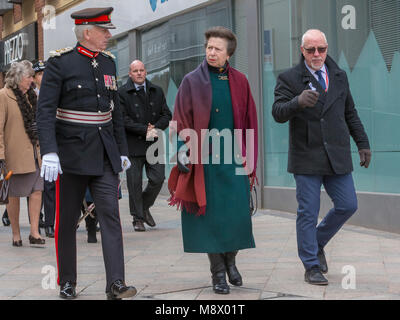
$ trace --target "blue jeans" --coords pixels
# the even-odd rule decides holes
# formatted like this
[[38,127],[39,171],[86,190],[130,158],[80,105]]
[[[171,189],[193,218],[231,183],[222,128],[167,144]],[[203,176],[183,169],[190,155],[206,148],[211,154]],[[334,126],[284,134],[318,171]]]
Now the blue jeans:
[[[328,242],[339,230],[348,219],[354,214],[357,209],[357,199],[353,179],[351,174],[339,175],[301,175],[295,174],[294,177],[296,181],[296,194],[298,205],[296,224],[298,250],[298,254],[306,270],[310,269],[314,266],[319,266],[319,261],[317,257],[318,249],[324,247]],[[321,185],[323,185],[327,193],[333,202],[334,205],[317,227],[320,206],[320,199]]]

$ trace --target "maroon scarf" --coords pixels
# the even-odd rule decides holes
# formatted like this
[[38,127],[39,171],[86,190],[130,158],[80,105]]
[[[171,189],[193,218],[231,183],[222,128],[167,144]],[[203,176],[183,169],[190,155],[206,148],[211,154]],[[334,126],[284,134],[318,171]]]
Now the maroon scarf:
[[[178,170],[177,165],[172,168],[168,182],[168,187],[171,195],[169,205],[177,205],[178,210],[184,207],[187,212],[204,215],[206,210],[206,198],[203,166],[200,161],[204,136],[201,135],[201,129],[208,129],[212,102],[212,90],[207,61],[205,60],[196,69],[185,76],[180,86],[175,100],[173,120],[177,122],[177,131],[179,135],[184,128],[194,129],[198,137],[201,137],[201,142],[195,145],[189,141],[185,141],[191,153],[191,159],[196,156],[198,164],[189,164],[190,172],[185,174]],[[258,129],[256,108],[247,79],[244,75],[227,64],[234,122],[234,129],[242,129],[242,156],[245,157],[247,152],[247,163],[253,164],[246,168],[252,186],[256,177],[256,170],[258,147]],[[254,138],[249,145],[246,145],[246,129],[254,129]],[[170,134],[174,134],[175,129],[170,127]],[[198,149],[197,153],[193,153],[194,148]]]

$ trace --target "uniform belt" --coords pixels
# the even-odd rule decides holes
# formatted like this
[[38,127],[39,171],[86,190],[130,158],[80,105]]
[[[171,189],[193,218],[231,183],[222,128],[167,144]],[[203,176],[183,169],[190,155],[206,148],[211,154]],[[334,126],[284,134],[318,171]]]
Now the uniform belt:
[[106,112],[87,112],[57,108],[57,112],[56,117],[57,119],[69,122],[77,123],[92,124],[103,124],[108,122],[112,120],[112,115],[111,110]]

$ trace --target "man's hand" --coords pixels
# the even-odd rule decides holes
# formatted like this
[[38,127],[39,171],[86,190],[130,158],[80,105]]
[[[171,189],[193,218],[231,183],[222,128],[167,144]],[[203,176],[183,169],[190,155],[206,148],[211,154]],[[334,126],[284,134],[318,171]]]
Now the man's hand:
[[186,151],[180,151],[179,153],[178,151],[177,162],[178,166],[178,170],[182,172],[183,173],[188,173],[190,170],[186,165],[190,163],[189,159],[186,153]]
[[154,138],[158,138],[158,135],[154,125],[153,125],[149,123],[147,128],[146,141],[154,141]]
[[124,172],[130,168],[131,167],[131,163],[128,157],[126,156],[122,156],[120,157],[121,159],[121,166],[123,170],[123,172]]
[[370,150],[371,149],[361,149],[359,150],[360,162],[360,166],[365,166],[363,167],[368,168],[371,158],[372,154]]
[[298,97],[298,103],[301,108],[309,107],[313,107],[317,102],[319,97],[319,93],[317,91],[311,90],[304,90]]
[[50,182],[55,181],[56,181],[58,177],[58,174],[62,174],[62,172],[58,155],[55,153],[48,153],[43,156],[42,160],[42,164],[40,176],[45,178],[43,179]]

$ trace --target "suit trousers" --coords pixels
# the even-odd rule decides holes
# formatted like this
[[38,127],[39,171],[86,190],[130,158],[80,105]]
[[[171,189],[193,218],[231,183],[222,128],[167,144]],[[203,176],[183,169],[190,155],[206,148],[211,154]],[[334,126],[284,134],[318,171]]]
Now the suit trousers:
[[45,227],[52,227],[54,226],[55,218],[55,182],[52,182],[44,181],[43,203],[44,208],[45,222]]
[[[151,164],[146,161],[146,157],[130,157],[129,158],[132,164],[131,168],[126,171],[129,197],[129,202],[130,212],[134,219],[135,220],[144,221],[144,211],[151,207],[154,203],[162,187],[165,176],[165,165],[159,163]],[[143,168],[145,168],[146,174],[148,181],[146,188],[142,191],[143,181]]]
[[[296,181],[296,194],[298,205],[296,224],[298,252],[298,254],[306,270],[310,269],[314,266],[319,266],[319,262],[317,255],[319,248],[324,248],[329,241],[339,230],[348,219],[354,214],[357,209],[357,199],[353,179],[351,174],[337,175],[303,175],[295,174],[294,177]],[[320,201],[321,185],[323,185],[334,206],[317,226],[320,207]]]
[[105,161],[104,168],[104,174],[100,176],[77,175],[66,172],[59,176],[56,186],[57,200],[55,239],[57,256],[58,274],[58,284],[62,285],[69,281],[76,284],[77,276],[77,257],[76,234],[77,225],[81,212],[81,208],[85,194],[86,189],[88,186],[96,207],[97,218],[100,225],[102,247],[106,273],[106,292],[109,292],[111,284],[117,280],[124,280],[124,260],[122,230],[120,220],[118,200],[118,190],[119,180],[118,175],[113,172],[109,161]]

